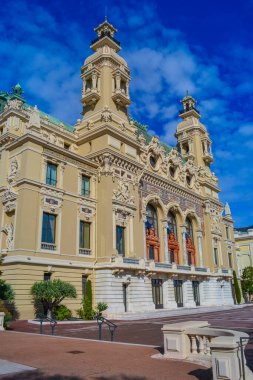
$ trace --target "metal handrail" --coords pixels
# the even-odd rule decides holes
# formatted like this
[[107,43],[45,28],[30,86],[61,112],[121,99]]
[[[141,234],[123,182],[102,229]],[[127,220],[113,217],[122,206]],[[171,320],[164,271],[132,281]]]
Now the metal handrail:
[[102,326],[104,322],[108,327],[110,334],[110,340],[113,341],[115,331],[118,326],[109,320],[105,318],[98,314],[96,316],[97,323],[99,327],[99,340],[102,340]]
[[43,326],[42,326],[44,321],[46,321],[50,322],[51,329],[52,331],[52,335],[54,335],[54,330],[57,324],[57,321],[55,319],[47,317],[47,316],[41,313],[40,312],[37,316],[40,320],[40,334],[43,334]]

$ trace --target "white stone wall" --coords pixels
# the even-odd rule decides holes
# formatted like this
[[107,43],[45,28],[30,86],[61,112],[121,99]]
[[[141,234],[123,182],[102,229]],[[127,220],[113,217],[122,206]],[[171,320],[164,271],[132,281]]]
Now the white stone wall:
[[[152,287],[151,278],[144,276],[139,276],[132,274],[113,274],[111,269],[102,269],[96,271],[96,289],[95,294],[96,302],[106,302],[109,307],[107,311],[110,316],[124,313],[125,311],[123,296],[123,283],[127,284],[127,312],[136,312],[155,311],[155,305],[152,298]],[[231,286],[229,281],[220,281],[216,278],[209,278],[211,279],[199,282],[200,302],[200,306],[210,306],[233,305],[233,302]],[[157,278],[163,279],[162,291],[163,293],[163,303],[164,309],[173,309],[177,308],[175,299],[173,279],[169,278],[164,275],[157,276]],[[193,294],[192,281],[186,278],[183,282],[183,303],[184,307],[196,307]]]

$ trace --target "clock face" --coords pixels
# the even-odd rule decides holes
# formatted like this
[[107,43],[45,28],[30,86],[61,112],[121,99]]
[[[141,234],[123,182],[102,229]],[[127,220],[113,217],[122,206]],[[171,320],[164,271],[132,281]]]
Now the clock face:
[[150,158],[150,165],[154,168],[156,166],[157,160],[154,156],[151,155]]

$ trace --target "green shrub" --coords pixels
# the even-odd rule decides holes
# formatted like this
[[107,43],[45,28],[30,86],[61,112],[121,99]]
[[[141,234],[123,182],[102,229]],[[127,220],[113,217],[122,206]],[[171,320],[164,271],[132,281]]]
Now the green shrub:
[[57,320],[62,321],[68,319],[70,319],[72,317],[72,313],[70,309],[69,309],[64,305],[59,305],[55,307],[53,311],[54,317]]
[[59,279],[54,280],[35,282],[31,289],[31,293],[33,297],[35,308],[37,307],[38,303],[41,303],[45,314],[47,313],[47,316],[51,318],[52,316],[52,311],[66,298],[77,298],[76,288],[72,284],[63,281]]
[[0,300],[7,300],[11,301],[14,300],[15,296],[15,294],[10,284],[6,283],[5,281],[0,279]]
[[79,317],[86,320],[91,320],[95,318],[96,312],[92,307],[92,287],[91,282],[89,279],[86,284],[86,294],[82,304],[82,307],[76,311]]
[[239,285],[237,278],[236,273],[237,272],[233,271],[233,277],[234,283],[235,295],[237,303],[240,304],[241,302],[241,293]]
[[108,305],[106,303],[102,302],[98,302],[96,308],[97,314],[101,316],[103,311],[107,310],[108,309]]
[[6,307],[3,301],[0,300],[0,312],[4,312],[5,313],[4,320],[4,326],[6,329],[9,325],[9,322],[13,319],[11,314]]

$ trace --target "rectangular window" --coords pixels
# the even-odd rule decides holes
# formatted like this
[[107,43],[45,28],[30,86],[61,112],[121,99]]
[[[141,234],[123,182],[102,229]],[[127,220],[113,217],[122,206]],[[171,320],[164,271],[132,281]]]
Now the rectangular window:
[[57,182],[57,165],[48,162],[47,165],[46,182],[46,184],[52,186],[56,186]]
[[53,274],[49,272],[45,272],[44,275],[44,281],[49,281],[51,278],[51,274]]
[[226,226],[226,239],[229,239],[229,228],[230,227]]
[[42,243],[46,243],[43,248],[49,249],[55,249],[55,241],[56,221],[56,215],[51,214],[43,212],[42,231]]
[[154,260],[154,246],[150,246],[149,249],[149,260]]
[[124,227],[118,226],[116,226],[116,248],[118,252],[118,254],[124,257],[125,255],[125,243],[124,234],[125,230]]
[[85,196],[89,197],[90,193],[90,178],[84,175],[82,175],[82,182],[81,193],[84,197]]
[[216,247],[214,247],[214,264],[217,265],[218,265],[218,248]]
[[232,268],[233,267],[232,258],[232,254],[230,251],[228,254],[229,267]]
[[85,249],[90,250],[90,223],[82,221],[80,221],[80,233],[79,248],[81,249]]

